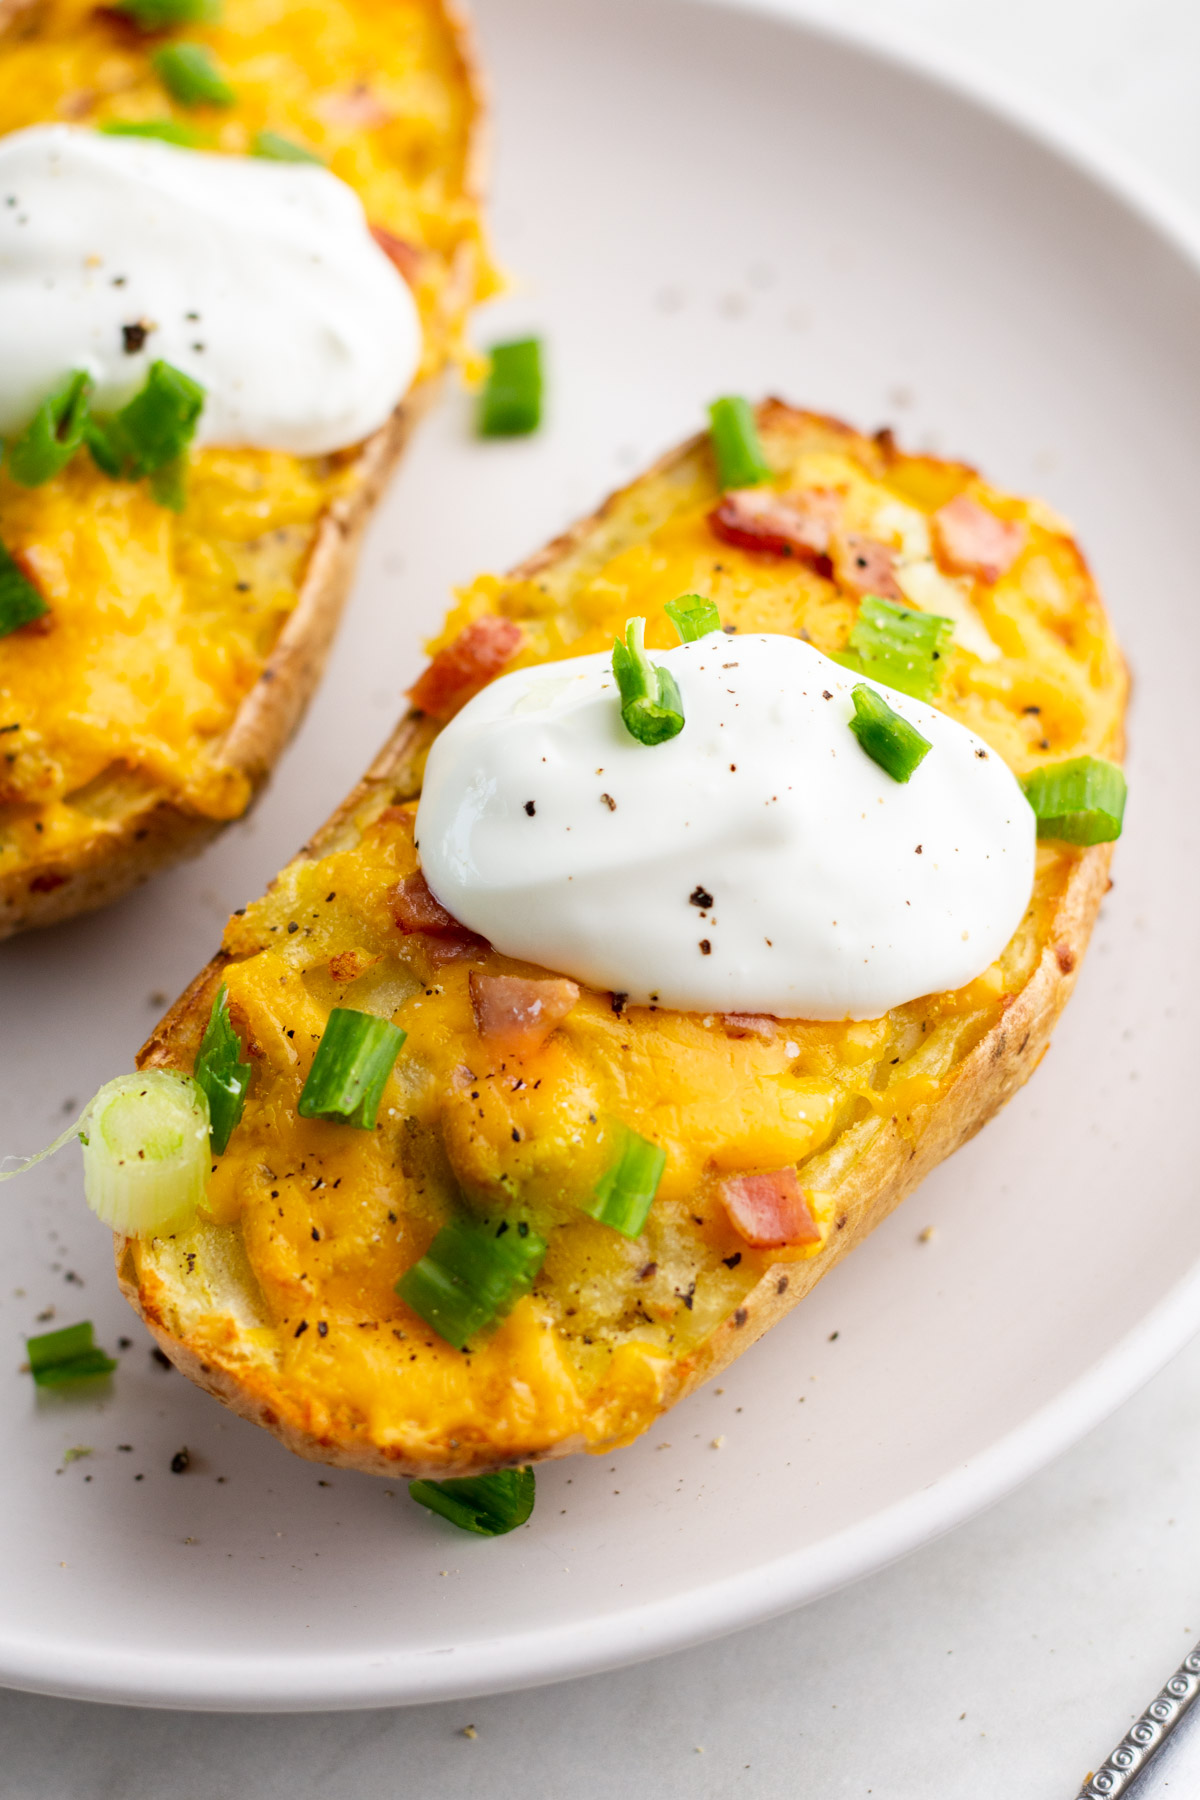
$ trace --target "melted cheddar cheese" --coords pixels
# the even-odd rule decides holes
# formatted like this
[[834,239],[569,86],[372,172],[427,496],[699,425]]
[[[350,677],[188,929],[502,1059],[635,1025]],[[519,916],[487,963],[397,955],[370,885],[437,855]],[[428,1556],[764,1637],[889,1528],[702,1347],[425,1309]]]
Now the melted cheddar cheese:
[[[138,1249],[143,1292],[165,1296],[177,1329],[323,1443],[368,1443],[399,1456],[470,1460],[471,1446],[486,1446],[494,1460],[553,1447],[603,1448],[633,1436],[652,1419],[667,1370],[728,1319],[771,1264],[827,1256],[841,1224],[838,1185],[886,1121],[914,1135],[962,1061],[1031,975],[1078,851],[1043,843],[1028,915],[1000,960],[963,990],[924,997],[864,1023],[778,1022],[773,1036],[741,1035],[723,1017],[630,1006],[587,990],[543,1048],[531,1056],[496,1055],[475,1030],[468,971],[539,974],[488,949],[445,961],[433,940],[399,932],[391,903],[396,884],[415,869],[413,782],[372,793],[320,858],[299,858],[226,930],[224,982],[255,1073],[243,1120],[213,1172],[206,1222],[185,1240]],[[1024,551],[1002,580],[945,590],[986,654],[953,649],[938,704],[986,739],[1018,772],[1077,752],[1120,755],[1125,672],[1083,559],[1062,522],[1037,503],[998,494],[961,466],[902,456],[820,419],[774,434],[763,433],[781,488],[836,487],[856,528],[895,545],[926,542],[929,514],[962,491],[1028,529]],[[685,591],[711,595],[728,626],[801,634],[828,652],[844,648],[858,602],[807,566],[719,544],[707,523],[717,492],[705,449],[619,495],[601,529],[527,578],[484,577],[463,594],[435,648],[488,611],[521,622],[527,663],[605,648],[631,615],[646,615],[651,645],[674,641],[662,605]],[[486,1218],[526,1219],[551,1246],[533,1293],[466,1354],[452,1350],[396,1297],[395,1282],[462,1207]],[[332,1006],[385,1013],[408,1033],[372,1132],[298,1117],[297,1099]],[[792,1250],[752,1250],[736,1233],[715,1191],[723,1174],[796,1165],[821,1229],[822,1243]],[[614,1117],[664,1148],[666,1169],[642,1237],[631,1242],[580,1211],[609,1157]],[[245,1318],[235,1327],[226,1298],[230,1257]]]
[[[298,599],[321,518],[360,478],[354,450],[320,458],[208,447],[192,456],[185,510],[178,515],[155,506],[145,485],[110,480],[81,452],[60,476],[37,489],[22,489],[0,471],[0,539],[36,582],[51,609],[44,618],[0,640],[0,876],[96,837],[153,794],[215,821],[237,817],[251,797],[247,776],[222,765],[218,749]],[[180,34],[209,44],[237,92],[232,108],[183,109],[168,97],[149,62],[160,42],[90,0],[37,0],[13,11],[0,38],[0,128],[7,132],[39,122],[176,119],[200,131],[214,150],[246,154],[259,130],[271,130],[309,146],[361,195],[369,220],[412,248],[411,279],[424,329],[424,379],[457,353],[466,306],[490,284],[471,166],[476,100],[454,31],[436,0],[225,0],[221,22]]]

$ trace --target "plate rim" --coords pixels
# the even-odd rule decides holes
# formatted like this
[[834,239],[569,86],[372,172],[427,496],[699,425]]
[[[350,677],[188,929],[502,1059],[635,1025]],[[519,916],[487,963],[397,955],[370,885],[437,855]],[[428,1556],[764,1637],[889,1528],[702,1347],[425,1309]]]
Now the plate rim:
[[[156,1709],[250,1713],[369,1709],[483,1697],[595,1674],[689,1648],[782,1615],[883,1569],[995,1504],[1102,1422],[1179,1353],[1200,1329],[1200,1261],[1100,1359],[1045,1406],[951,1473],[829,1538],[753,1569],[583,1623],[532,1628],[462,1646],[264,1658],[180,1654],[166,1664],[158,1654],[51,1648],[18,1639],[0,1643],[0,1685],[17,1691]],[[930,30],[882,17],[849,19],[835,11],[836,0],[684,0],[728,15],[749,14],[836,45],[905,77],[922,79],[1006,126],[1063,162],[1167,241],[1200,278],[1200,215],[1170,193],[1161,180],[1083,121],[1009,77],[938,41]]]

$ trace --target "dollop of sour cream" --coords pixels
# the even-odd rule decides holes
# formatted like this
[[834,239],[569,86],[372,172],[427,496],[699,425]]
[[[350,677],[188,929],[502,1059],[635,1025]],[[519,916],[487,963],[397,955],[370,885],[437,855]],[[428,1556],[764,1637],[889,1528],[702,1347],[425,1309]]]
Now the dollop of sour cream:
[[623,726],[609,656],[593,655],[510,673],[483,690],[443,729],[429,756],[416,833],[424,873],[434,895],[454,916],[502,951],[636,1001],[689,1011],[732,1011],[824,1020],[871,1018],[927,993],[958,988],[980,974],[1003,951],[1029,904],[1034,872],[1035,817],[1010,769],[977,736],[932,707],[871,683],[933,746],[907,784],[896,783],[864,752],[849,727],[855,678],[813,647],[785,635],[713,635],[651,656],[676,676],[687,720],[680,735],[654,747],[638,743]]
[[0,434],[22,429],[51,388],[73,369],[86,369],[94,381],[96,411],[119,409],[141,386],[151,361],[163,359],[200,381],[207,393],[196,441],[316,455],[354,444],[380,426],[412,383],[421,355],[421,326],[410,289],[372,238],[360,200],[348,186],[322,167],[184,150],[164,143],[50,124],[0,138]]

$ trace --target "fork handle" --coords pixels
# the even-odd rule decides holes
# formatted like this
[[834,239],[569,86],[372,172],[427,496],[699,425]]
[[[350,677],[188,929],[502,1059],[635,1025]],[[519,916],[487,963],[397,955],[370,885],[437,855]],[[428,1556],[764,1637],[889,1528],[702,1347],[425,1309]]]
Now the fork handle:
[[1116,1800],[1127,1793],[1132,1783],[1151,1761],[1200,1694],[1200,1648],[1197,1644],[1098,1770],[1092,1773],[1081,1788],[1077,1800]]

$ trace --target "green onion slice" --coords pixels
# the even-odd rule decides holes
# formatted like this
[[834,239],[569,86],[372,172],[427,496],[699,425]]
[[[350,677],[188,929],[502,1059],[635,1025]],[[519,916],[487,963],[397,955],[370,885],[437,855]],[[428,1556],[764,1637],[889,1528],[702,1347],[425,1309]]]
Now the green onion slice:
[[906,784],[932,746],[928,740],[897,712],[872,688],[860,683],[851,690],[855,712],[849,723],[863,750],[897,782]]
[[213,1154],[223,1155],[233,1130],[240,1121],[252,1075],[252,1065],[241,1060],[242,1043],[229,1018],[227,989],[222,983],[215,998],[194,1067],[194,1079],[207,1097],[210,1119],[210,1144]]
[[222,0],[115,0],[115,9],[130,19],[138,28],[147,33],[161,32],[189,25],[212,23],[220,17]]
[[642,1231],[660,1182],[666,1158],[662,1148],[622,1126],[622,1140],[616,1159],[597,1184],[592,1201],[584,1205],[584,1210],[600,1222],[631,1238],[637,1238]]
[[78,1137],[83,1149],[85,1194],[90,1207],[107,1226],[124,1235],[142,1237],[165,1235],[191,1221],[205,1195],[210,1162],[210,1122],[207,1095],[193,1078],[173,1070],[151,1069],[121,1076],[105,1084],[85,1107],[81,1117],[40,1152],[18,1161],[13,1169],[0,1169],[0,1183],[24,1173]]
[[499,1227],[476,1220],[457,1219],[439,1231],[425,1255],[396,1282],[396,1293],[445,1340],[460,1351],[479,1332],[498,1322],[532,1286],[546,1255],[547,1242],[523,1223],[501,1222]]
[[211,50],[203,44],[185,42],[166,45],[154,53],[151,60],[155,72],[170,95],[182,105],[189,107],[204,106],[229,107],[236,102],[236,91],[223,75]]
[[943,616],[916,611],[868,594],[862,599],[858,616],[849,638],[849,647],[858,671],[881,683],[920,700],[931,701],[939,689],[945,661],[953,635],[954,621]]
[[324,166],[323,159],[300,144],[274,131],[262,130],[257,133],[253,141],[252,154],[260,158],[288,162],[313,164]]
[[682,642],[691,642],[722,628],[719,610],[711,600],[697,594],[686,594],[665,604],[664,610],[675,625]]
[[543,385],[542,348],[540,339],[528,338],[495,345],[490,352],[490,365],[480,404],[478,429],[481,436],[490,437],[524,435],[535,431],[541,423]]
[[535,1500],[535,1473],[531,1466],[486,1475],[437,1481],[420,1479],[409,1482],[409,1494],[412,1499],[464,1530],[490,1537],[503,1535],[526,1522],[533,1511]]
[[753,487],[771,480],[773,472],[765,459],[753,407],[741,395],[718,398],[710,405],[711,439],[720,485],[723,490]]
[[8,472],[20,485],[31,488],[43,485],[63,469],[83,443],[88,417],[88,402],[93,382],[85,371],[73,371],[64,378],[43,401],[30,422],[8,448]]
[[645,653],[644,640],[646,620],[635,617],[627,622],[625,641],[615,639],[613,653],[613,670],[621,698],[621,717],[630,734],[646,746],[668,741],[682,731],[685,722],[681,697],[674,677],[664,666],[651,663]]
[[199,148],[206,142],[202,134],[186,124],[168,119],[138,121],[112,120],[102,122],[97,129],[108,135],[160,140],[182,148]]
[[152,1069],[119,1077],[103,1086],[85,1111],[79,1133],[84,1152],[84,1186],[89,1206],[103,1222],[118,1233],[143,1238],[165,1235],[191,1221],[204,1197],[210,1165],[210,1123],[207,1097],[195,1080],[174,1070]]
[[374,1129],[382,1093],[407,1034],[384,1018],[349,1008],[335,1008],[331,1013],[300,1097],[297,1109],[302,1117],[339,1121],[363,1129]]
[[186,505],[188,464],[186,455],[178,455],[150,474],[149,479],[150,492],[156,503],[165,509],[181,514]]
[[62,1385],[82,1379],[88,1379],[109,1374],[117,1367],[116,1362],[94,1343],[94,1327],[90,1320],[29,1338],[26,1343],[30,1371],[36,1384],[45,1387]]
[[1037,836],[1087,846],[1118,839],[1121,833],[1128,786],[1121,768],[1108,761],[1089,756],[1059,762],[1035,770],[1022,781],[1022,787],[1037,818]]
[[0,639],[47,613],[49,609],[37,587],[25,574],[7,548],[0,544]]
[[204,405],[205,391],[201,385],[163,360],[152,363],[143,387],[121,411],[107,420],[90,419],[86,431],[87,447],[100,468],[114,479],[140,479],[147,476],[160,477],[154,488],[155,498],[177,510],[176,499],[181,502],[180,479],[181,461],[193,436]]

